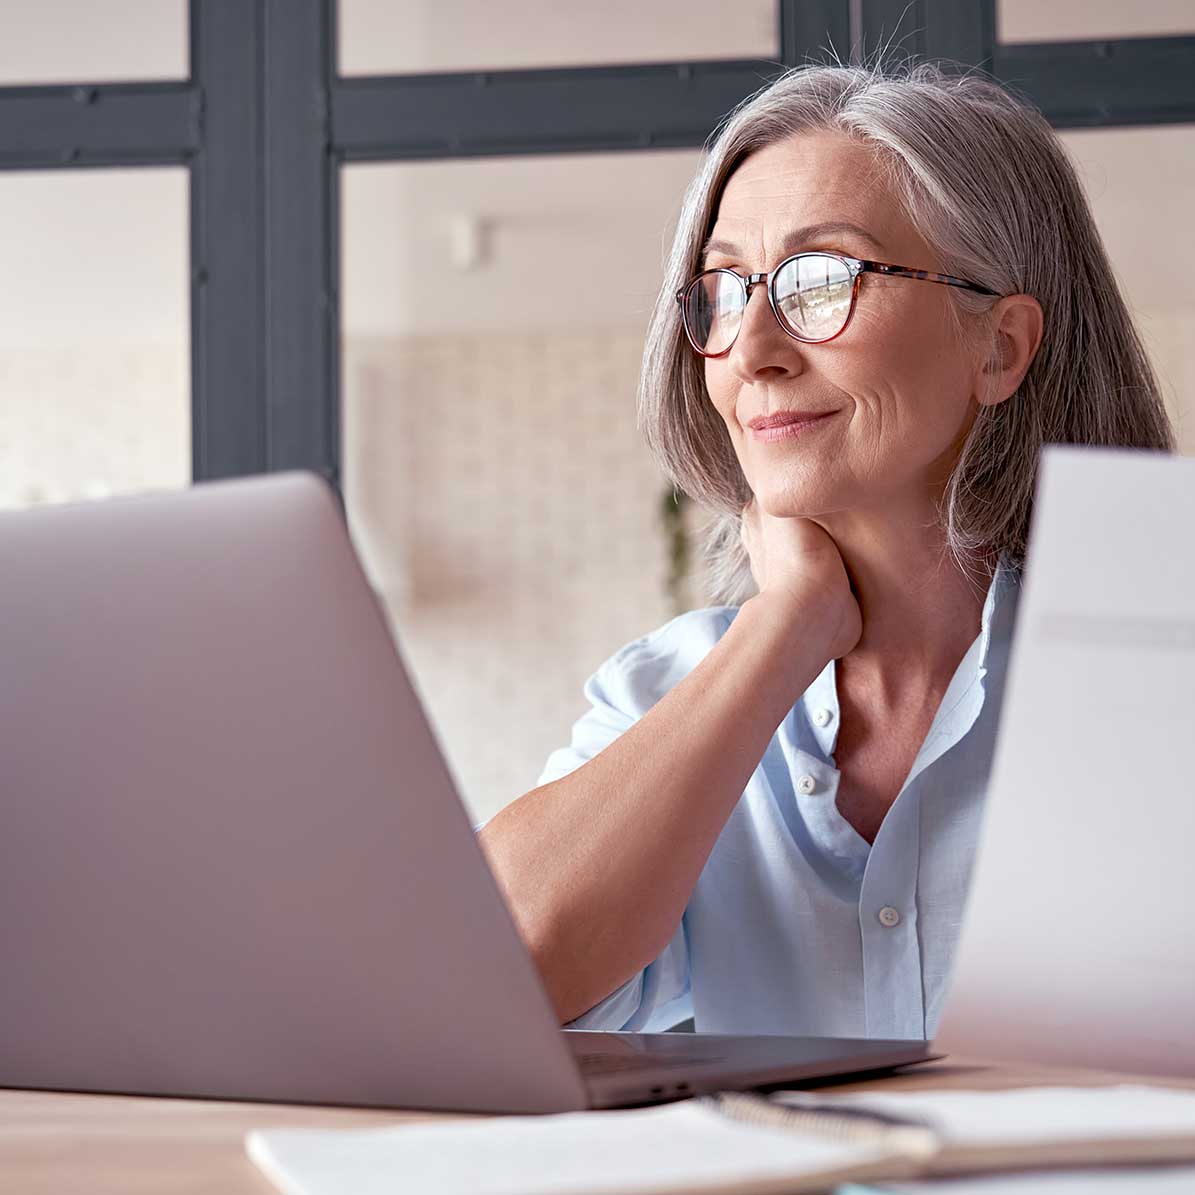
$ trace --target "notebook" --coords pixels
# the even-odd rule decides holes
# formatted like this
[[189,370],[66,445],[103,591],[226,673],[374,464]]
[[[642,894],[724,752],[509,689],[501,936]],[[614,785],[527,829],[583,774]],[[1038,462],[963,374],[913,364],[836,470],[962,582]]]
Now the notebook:
[[842,1182],[1098,1164],[1195,1163],[1195,1092],[1137,1085],[1092,1088],[1041,1087],[998,1092],[966,1091],[841,1095],[786,1092],[772,1094],[726,1093],[648,1109],[414,1124],[366,1130],[266,1129],[247,1135],[249,1156],[284,1195],[386,1195],[430,1191],[443,1195],[663,1195],[671,1193],[762,1195],[822,1191]]

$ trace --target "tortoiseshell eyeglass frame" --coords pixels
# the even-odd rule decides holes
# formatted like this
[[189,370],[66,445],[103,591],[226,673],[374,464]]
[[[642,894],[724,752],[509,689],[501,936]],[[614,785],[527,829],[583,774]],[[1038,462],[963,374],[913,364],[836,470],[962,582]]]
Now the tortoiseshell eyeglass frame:
[[[782,329],[791,337],[804,343],[826,343],[845,333],[854,313],[862,275],[869,272],[889,276],[905,277],[957,287],[993,297],[1001,297],[998,293],[980,285],[957,277],[925,270],[856,258],[844,254],[822,251],[794,254],[778,264],[771,272],[753,273],[745,277],[733,270],[721,267],[699,273],[684,287],[677,291],[675,296],[680,308],[686,338],[695,352],[706,358],[722,357],[729,353],[737,339],[738,331],[725,349],[717,353],[707,353],[698,346],[690,330],[684,301],[692,288],[710,274],[726,274],[734,278],[742,288],[745,308],[752,286],[764,284],[771,309]],[[851,275],[852,285],[849,310],[841,328],[831,336],[822,338],[804,337],[795,332],[780,314],[775,294],[775,279],[782,270],[796,260],[808,257],[829,257],[840,261]]]

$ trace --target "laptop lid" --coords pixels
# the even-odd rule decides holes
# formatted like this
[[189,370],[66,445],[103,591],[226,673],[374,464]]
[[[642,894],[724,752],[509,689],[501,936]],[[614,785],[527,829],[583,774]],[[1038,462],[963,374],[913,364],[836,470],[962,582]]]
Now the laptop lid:
[[186,492],[0,515],[0,757],[3,761],[4,830],[0,837],[0,1084],[26,1087],[532,1112],[583,1108],[587,1096],[541,985],[497,891],[327,486],[307,474],[202,484]]
[[1195,1074],[1195,931],[1192,927],[1191,851],[1195,836],[1195,774],[1190,753],[1195,733],[1195,460],[1158,454],[1054,447],[1044,453],[1025,578],[981,841],[951,987],[936,1046],[986,1057],[1154,1073]]

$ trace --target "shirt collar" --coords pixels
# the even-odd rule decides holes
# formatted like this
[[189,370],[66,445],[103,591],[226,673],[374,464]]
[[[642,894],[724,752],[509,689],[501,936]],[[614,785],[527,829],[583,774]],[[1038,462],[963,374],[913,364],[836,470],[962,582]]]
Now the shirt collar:
[[994,638],[1004,642],[1010,629],[1020,583],[1020,572],[1006,555],[1001,555],[989,586],[981,617],[980,648],[978,663],[978,676],[982,679],[987,673]]
[[[1019,569],[1005,555],[1001,555],[990,582],[982,610],[980,632],[961,662],[953,683],[954,693],[947,692],[953,706],[976,681],[983,681],[991,664],[1008,650],[1021,576]],[[830,660],[803,695],[803,704],[823,749],[831,751],[837,738],[839,707],[836,688],[836,661]]]

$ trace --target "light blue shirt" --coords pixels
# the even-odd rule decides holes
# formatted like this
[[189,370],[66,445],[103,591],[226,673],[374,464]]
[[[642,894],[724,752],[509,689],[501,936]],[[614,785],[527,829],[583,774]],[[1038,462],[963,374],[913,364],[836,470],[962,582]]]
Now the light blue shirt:
[[[983,609],[980,632],[957,668],[906,780],[870,846],[839,813],[835,799],[840,776],[833,757],[840,722],[834,660],[830,662],[782,721],[713,848],[671,941],[656,960],[575,1021],[574,1028],[659,1032],[693,1016],[697,1032],[778,1034],[913,1039],[932,1037],[940,1016],[980,827],[1019,587],[1019,574],[1002,563],[994,575]],[[549,756],[540,785],[564,776],[601,751],[696,666],[730,626],[738,607],[713,607],[686,613],[615,653],[584,686],[591,707],[573,728],[571,744]]]

